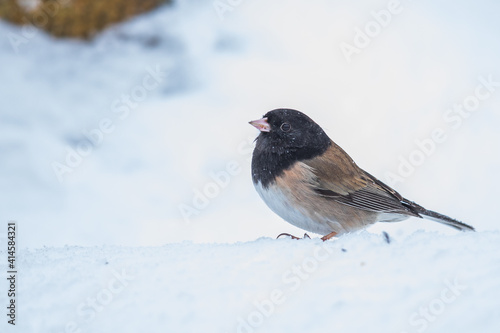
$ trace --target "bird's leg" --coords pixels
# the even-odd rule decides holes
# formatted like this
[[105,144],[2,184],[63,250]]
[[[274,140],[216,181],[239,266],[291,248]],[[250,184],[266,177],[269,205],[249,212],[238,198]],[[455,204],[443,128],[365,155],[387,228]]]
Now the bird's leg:
[[332,232],[320,238],[324,241],[328,240],[333,237],[337,235],[337,232]]
[[296,240],[303,239],[310,239],[310,237],[306,232],[303,237],[304,238],[300,238],[287,233],[281,233],[281,234],[277,236],[277,239],[281,237],[282,236],[286,236],[291,237],[291,238]]

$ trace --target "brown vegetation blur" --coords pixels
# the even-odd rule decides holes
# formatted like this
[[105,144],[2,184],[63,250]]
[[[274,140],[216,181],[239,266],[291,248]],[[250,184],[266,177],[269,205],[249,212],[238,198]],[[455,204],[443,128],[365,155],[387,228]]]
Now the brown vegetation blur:
[[30,24],[42,29],[55,36],[62,37],[90,38],[98,32],[112,24],[123,21],[135,15],[149,11],[165,3],[170,2],[170,0],[0,0],[0,18],[15,24]]

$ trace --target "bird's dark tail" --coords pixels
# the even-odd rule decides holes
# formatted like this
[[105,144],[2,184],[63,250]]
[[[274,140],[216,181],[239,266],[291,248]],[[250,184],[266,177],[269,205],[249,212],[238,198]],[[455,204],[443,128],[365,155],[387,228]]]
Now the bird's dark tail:
[[406,201],[402,203],[409,208],[414,212],[426,218],[443,224],[457,229],[463,231],[475,231],[474,227],[442,214],[438,213],[434,211],[428,210],[417,204],[413,202],[405,200]]

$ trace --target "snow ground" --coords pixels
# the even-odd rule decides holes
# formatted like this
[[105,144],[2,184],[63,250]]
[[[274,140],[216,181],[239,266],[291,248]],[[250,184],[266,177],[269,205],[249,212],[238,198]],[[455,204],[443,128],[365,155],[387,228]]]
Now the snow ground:
[[427,232],[418,232],[406,238],[387,244],[382,237],[366,232],[362,232],[324,243],[316,239],[299,241],[263,238],[251,242],[231,244],[196,244],[186,242],[156,247],[80,247],[46,248],[23,251],[20,257],[20,269],[18,326],[5,332],[219,332],[384,332],[406,333],[419,332],[468,332],[497,333],[500,325],[500,232],[462,233],[450,236]]

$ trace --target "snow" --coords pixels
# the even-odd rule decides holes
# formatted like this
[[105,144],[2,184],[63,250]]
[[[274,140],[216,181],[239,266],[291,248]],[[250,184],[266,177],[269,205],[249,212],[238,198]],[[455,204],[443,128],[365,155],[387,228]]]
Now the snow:
[[197,244],[186,242],[155,247],[82,247],[44,248],[23,251],[20,263],[19,312],[17,332],[181,332],[383,332],[498,332],[500,301],[500,232],[464,233],[450,236],[427,232],[418,232],[404,239],[394,239],[388,245],[382,237],[366,232],[362,232],[324,243],[317,239],[300,240],[260,238],[251,242],[231,244]]
[[[280,332],[316,331],[445,332],[497,332],[500,325],[498,309],[498,196],[500,89],[498,1],[485,1],[480,5],[463,1],[434,2],[401,0],[395,10],[394,1],[333,2],[324,0],[230,1],[232,8],[220,17],[211,1],[181,0],[105,31],[90,42],[55,39],[42,32],[0,23],[0,254],[4,259],[7,221],[17,220],[19,253],[19,332],[136,331],[147,327],[154,332],[233,331],[256,310],[255,302],[286,298],[259,327],[241,327],[241,331]],[[345,236],[324,245],[333,252],[293,291],[282,275],[314,257],[315,250],[323,245],[316,239],[296,242],[274,239],[279,233],[304,234],[271,212],[256,193],[251,182],[249,161],[257,131],[247,123],[275,107],[294,107],[309,115],[368,172],[387,182],[396,174],[395,189],[412,201],[475,226],[479,232],[463,234],[430,221],[414,219],[399,223],[378,224],[363,232]],[[339,45],[354,44],[357,34],[389,11],[392,19],[347,61]],[[77,308],[96,295],[114,298],[94,316],[87,306],[80,315]],[[423,330],[419,309],[444,303],[442,313]],[[466,286],[453,302],[439,301],[454,282]],[[119,292],[115,279],[124,269],[135,277]],[[382,230],[391,234],[392,244],[383,243]],[[2,304],[7,286],[1,285]]]

